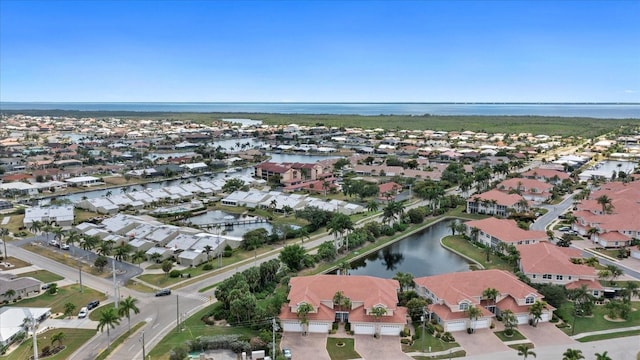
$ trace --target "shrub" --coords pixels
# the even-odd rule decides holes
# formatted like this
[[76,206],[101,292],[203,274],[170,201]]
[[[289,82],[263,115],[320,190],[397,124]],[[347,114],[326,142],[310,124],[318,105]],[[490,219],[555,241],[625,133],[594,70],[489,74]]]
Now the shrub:
[[439,324],[435,324],[434,327],[435,331],[440,332],[440,333],[444,332],[443,326]]
[[170,270],[169,276],[172,278],[176,278],[181,277],[181,272],[178,270],[172,270],[171,272]]
[[332,325],[332,329],[335,330],[337,330],[339,326],[340,325],[336,322],[335,321]]
[[449,342],[454,342],[455,340],[451,333],[450,332],[446,332],[442,334],[441,339],[442,341]]
[[233,250],[230,245],[227,244],[224,249],[223,254],[224,257],[231,257],[233,254]]
[[345,329],[348,333],[351,329],[351,326],[349,322],[348,321],[345,325]]
[[401,344],[409,345],[407,344],[409,344],[411,340],[407,338],[402,338],[401,340]]
[[203,266],[203,270],[208,271],[212,270],[213,269],[213,265],[211,263],[207,263]]

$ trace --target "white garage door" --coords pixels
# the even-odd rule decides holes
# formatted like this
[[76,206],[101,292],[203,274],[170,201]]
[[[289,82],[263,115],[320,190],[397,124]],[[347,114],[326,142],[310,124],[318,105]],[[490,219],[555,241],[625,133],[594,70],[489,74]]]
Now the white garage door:
[[300,323],[298,322],[282,322],[283,330],[286,332],[302,332],[302,328]]
[[475,321],[472,322],[474,328],[477,329],[482,329],[489,328],[490,326],[490,319],[484,318],[483,319],[479,319]]
[[380,334],[383,335],[397,336],[399,335],[402,328],[400,325],[380,325]]
[[544,313],[541,315],[541,319],[540,322],[546,322],[550,321],[550,314],[548,313]]
[[375,333],[375,326],[372,324],[355,324],[353,329],[355,333],[355,334],[372,335]]
[[467,330],[466,329],[466,321],[452,321],[446,323],[445,330],[450,332]]
[[526,314],[518,314],[520,315],[516,315],[517,320],[517,324],[519,325],[528,324],[529,316]]
[[308,328],[310,333],[328,333],[328,327],[326,323],[316,322],[310,322]]

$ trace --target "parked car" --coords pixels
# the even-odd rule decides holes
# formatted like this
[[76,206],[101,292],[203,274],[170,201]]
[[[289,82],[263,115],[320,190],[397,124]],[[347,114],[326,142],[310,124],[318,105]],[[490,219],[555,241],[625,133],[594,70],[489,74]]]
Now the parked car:
[[91,310],[99,306],[100,302],[98,300],[94,300],[87,304],[87,309],[90,310]]
[[571,230],[571,228],[567,226],[564,226],[557,229],[562,232],[566,232],[570,230]]
[[284,357],[288,360],[292,359],[292,354],[290,349],[286,348],[285,347],[282,351]]
[[70,248],[71,247],[67,244],[62,244],[61,247],[62,250],[69,250]]
[[49,240],[48,244],[51,246],[55,246],[59,247],[59,244],[57,240],[53,239],[51,240]]
[[51,284],[46,284],[42,285],[42,290],[48,290],[51,286]]
[[169,289],[164,289],[157,291],[155,294],[156,297],[165,296],[167,296],[171,294],[171,290]]
[[86,318],[87,314],[88,316],[88,311],[87,307],[82,307],[78,315],[78,318],[81,319]]

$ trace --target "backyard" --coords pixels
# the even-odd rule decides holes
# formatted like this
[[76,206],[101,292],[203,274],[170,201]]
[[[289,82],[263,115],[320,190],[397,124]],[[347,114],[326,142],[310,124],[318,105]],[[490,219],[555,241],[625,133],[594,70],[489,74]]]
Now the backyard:
[[486,269],[497,269],[511,271],[514,267],[507,262],[494,254],[490,255],[491,262],[486,262],[486,255],[483,249],[473,244],[469,241],[458,235],[454,236],[447,236],[442,239],[442,244],[446,247],[454,250],[469,258],[470,258],[479,263]]

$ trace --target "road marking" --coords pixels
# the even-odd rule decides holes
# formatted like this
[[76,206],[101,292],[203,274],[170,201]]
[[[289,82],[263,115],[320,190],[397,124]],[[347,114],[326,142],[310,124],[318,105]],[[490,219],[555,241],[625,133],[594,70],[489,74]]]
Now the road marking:
[[154,329],[160,325],[158,322],[157,324],[156,324],[151,328]]

